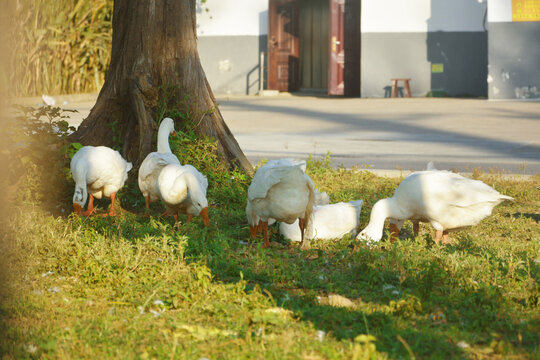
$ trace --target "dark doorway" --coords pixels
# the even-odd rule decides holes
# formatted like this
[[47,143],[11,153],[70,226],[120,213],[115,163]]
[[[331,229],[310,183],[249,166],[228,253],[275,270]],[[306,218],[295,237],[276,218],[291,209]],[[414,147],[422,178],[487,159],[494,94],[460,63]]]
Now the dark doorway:
[[344,95],[351,97],[361,97],[360,88],[361,78],[360,74],[361,62],[361,0],[345,0],[344,36],[344,49],[345,53],[344,58],[345,63],[344,76]]
[[328,57],[329,21],[329,4],[328,0],[300,0],[299,22],[300,58],[300,87],[302,91],[326,93],[328,86]]

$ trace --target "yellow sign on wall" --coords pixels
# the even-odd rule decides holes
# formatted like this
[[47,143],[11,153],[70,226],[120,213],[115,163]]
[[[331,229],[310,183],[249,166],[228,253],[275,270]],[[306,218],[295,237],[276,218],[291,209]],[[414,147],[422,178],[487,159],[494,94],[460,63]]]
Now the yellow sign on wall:
[[444,71],[444,64],[442,63],[432,63],[432,73],[443,73]]
[[535,21],[540,21],[540,0],[512,0],[512,21],[516,22]]

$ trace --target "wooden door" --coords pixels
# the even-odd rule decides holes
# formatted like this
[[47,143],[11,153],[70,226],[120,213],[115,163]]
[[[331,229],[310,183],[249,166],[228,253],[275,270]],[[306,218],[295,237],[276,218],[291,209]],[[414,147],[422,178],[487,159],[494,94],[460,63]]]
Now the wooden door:
[[330,54],[329,61],[329,67],[328,90],[329,95],[343,95],[344,93],[345,45],[344,33],[345,23],[345,0],[330,0],[330,29],[329,50]]
[[298,18],[298,0],[269,0],[269,24],[268,47],[268,88],[272,90],[287,91],[296,91],[299,86],[299,61]]

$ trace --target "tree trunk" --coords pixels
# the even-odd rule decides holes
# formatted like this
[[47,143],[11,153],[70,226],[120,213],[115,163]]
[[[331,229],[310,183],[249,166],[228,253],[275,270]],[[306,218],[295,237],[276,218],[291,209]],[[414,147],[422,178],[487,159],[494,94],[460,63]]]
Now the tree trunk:
[[[174,96],[179,99],[188,98],[189,108],[183,109],[184,113],[200,114],[196,117],[186,118],[181,121],[191,121],[196,132],[216,139],[224,160],[250,173],[254,170],[243,153],[223,119],[200,63],[197,47],[196,30],[196,0],[114,0],[113,33],[111,61],[104,85],[91,112],[72,136],[73,140],[88,145],[121,146],[123,155],[137,167],[149,152],[153,150],[152,140],[158,114],[158,104],[160,88],[174,89]],[[173,119],[178,122],[182,119]]]

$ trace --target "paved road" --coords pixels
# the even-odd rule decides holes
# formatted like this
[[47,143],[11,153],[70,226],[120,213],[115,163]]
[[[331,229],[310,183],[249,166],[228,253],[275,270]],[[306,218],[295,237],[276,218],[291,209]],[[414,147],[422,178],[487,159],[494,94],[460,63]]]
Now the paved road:
[[[510,173],[533,174],[540,173],[540,102],[492,101],[473,99],[414,98],[410,99],[352,99],[281,95],[276,97],[239,96],[235,97],[218,97],[222,114],[248,158],[253,162],[263,158],[297,157],[306,158],[310,153],[320,158],[330,151],[335,165],[356,166],[369,166],[376,169],[418,170],[424,168],[427,162],[434,161],[437,168],[469,171],[480,166],[486,171],[493,167]],[[86,117],[94,101],[93,97],[72,98],[64,107],[77,109],[81,112],[71,120],[76,124]]]
[[335,164],[342,164],[348,167],[368,165],[376,169],[393,169],[416,170],[423,169],[428,161],[434,161],[438,168],[470,171],[478,166],[484,169],[497,168],[506,172],[531,174],[540,173],[540,102],[500,102],[472,99],[436,99],[432,98],[394,99],[353,99],[282,96],[276,98],[242,97],[220,98],[220,108],[224,117],[249,160],[290,156],[304,158],[310,154],[323,156],[330,150]]

